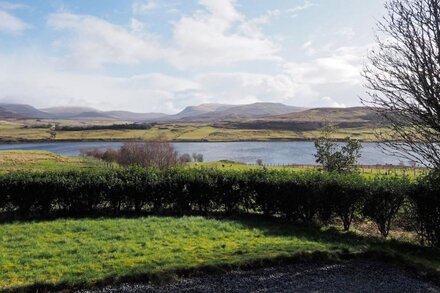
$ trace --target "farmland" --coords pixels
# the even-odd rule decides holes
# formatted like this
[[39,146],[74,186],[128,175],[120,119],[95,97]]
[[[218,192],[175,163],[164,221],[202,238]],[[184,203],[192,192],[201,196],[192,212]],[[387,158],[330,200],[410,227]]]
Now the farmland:
[[[297,131],[286,128],[281,130],[271,129],[257,129],[235,128],[228,127],[228,124],[185,123],[173,124],[162,124],[154,125],[151,129],[143,130],[126,129],[124,130],[92,130],[70,131],[61,130],[56,132],[56,136],[52,137],[46,122],[40,122],[33,120],[28,120],[22,121],[18,120],[16,121],[0,121],[0,142],[17,142],[48,141],[53,140],[58,141],[110,141],[133,140],[153,140],[159,137],[165,138],[172,141],[210,141],[214,142],[227,141],[262,141],[293,140],[310,140],[315,139],[321,135],[321,130]],[[342,139],[348,136],[364,141],[377,141],[374,128],[340,128],[334,135],[334,139]],[[77,125],[79,122],[69,121],[58,121],[62,125]],[[87,124],[98,125],[104,125],[109,122],[92,121]]]
[[[65,171],[72,170],[105,169],[110,166],[98,160],[88,158],[74,157],[58,155],[54,153],[45,151],[0,151],[0,173],[6,173],[16,171]],[[422,168],[413,168],[394,166],[360,166],[359,171],[366,176],[373,176],[381,174],[386,175],[407,175],[411,177],[416,177],[427,172]],[[204,168],[224,170],[255,170],[262,169],[264,166],[248,165],[236,162],[228,161],[220,161],[218,162],[190,163],[185,165],[186,168]],[[313,170],[318,168],[318,166],[308,165],[296,166],[265,166],[271,170],[285,170],[296,171]],[[111,164],[112,168],[116,168],[117,164]]]
[[5,173],[17,171],[55,171],[78,170],[84,170],[98,168],[103,168],[104,164],[100,161],[77,157],[71,157],[58,155],[50,152],[42,151],[0,151],[0,173]]

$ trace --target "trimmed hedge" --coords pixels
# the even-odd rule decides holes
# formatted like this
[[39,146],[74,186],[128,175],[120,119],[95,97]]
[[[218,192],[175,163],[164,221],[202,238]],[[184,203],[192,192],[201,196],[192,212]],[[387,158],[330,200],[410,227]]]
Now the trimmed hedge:
[[427,243],[440,248],[440,172],[434,172],[424,177],[421,177],[410,193],[409,199],[415,227],[422,243],[426,242]]
[[381,177],[366,179],[358,174],[337,174],[314,171],[304,172],[269,171],[265,169],[249,171],[223,171],[211,169],[169,169],[164,171],[131,167],[132,168],[56,173],[12,173],[0,175],[0,215],[4,220],[46,218],[61,216],[92,216],[111,213],[117,216],[121,213],[145,213],[160,214],[169,213],[181,215],[219,213],[235,214],[239,213],[256,212],[302,222],[306,224],[327,222],[337,218],[341,221],[345,230],[349,230],[355,216],[363,216],[373,220],[384,237],[388,235],[392,221],[401,208],[406,199],[410,199],[423,240],[438,246],[440,237],[440,211],[438,177],[427,177],[412,184],[407,178]]

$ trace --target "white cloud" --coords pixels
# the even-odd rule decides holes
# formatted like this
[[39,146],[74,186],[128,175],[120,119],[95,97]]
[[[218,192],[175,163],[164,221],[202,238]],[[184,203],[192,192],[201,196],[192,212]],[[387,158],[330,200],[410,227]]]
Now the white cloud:
[[[206,102],[219,102],[236,104],[258,102],[282,102],[287,104],[310,107],[323,106],[349,106],[358,104],[356,95],[362,92],[360,75],[361,59],[367,48],[355,45],[344,47],[339,39],[328,43],[309,35],[294,45],[299,52],[287,52],[288,47],[281,50],[280,44],[264,31],[264,25],[271,24],[273,19],[288,12],[275,9],[267,10],[262,16],[251,18],[238,11],[236,0],[199,0],[197,10],[181,16],[175,16],[176,21],[171,23],[171,33],[162,39],[148,31],[149,26],[144,17],[132,15],[125,25],[118,25],[98,17],[64,12],[50,15],[47,23],[49,27],[60,32],[53,44],[60,57],[38,56],[33,51],[28,57],[0,55],[1,70],[0,75],[0,97],[44,107],[68,104],[90,106],[105,109],[122,109],[145,112],[176,112],[186,106]],[[176,68],[164,67],[169,75],[154,73],[130,75],[130,67],[120,67],[123,77],[115,77],[119,71],[113,72],[113,67],[104,67],[111,64],[126,65],[137,65],[136,70],[144,68],[146,72],[154,72],[158,62],[168,64]],[[147,13],[159,5],[162,12],[167,4],[161,2],[137,1],[132,4],[146,5],[133,14]],[[352,29],[345,28],[328,32],[330,36],[342,35],[349,38],[353,33]],[[301,5],[292,9],[289,13],[296,13],[315,5],[310,1],[306,1]],[[306,53],[307,57],[296,55],[302,50]]]
[[322,98],[322,103],[320,104],[324,107],[329,107],[344,108],[346,107],[345,104],[336,102],[333,98],[326,96]]
[[297,6],[287,10],[287,13],[291,15],[292,17],[296,17],[298,13],[302,11],[310,8],[314,6],[316,6],[316,4],[310,0],[305,0],[303,3]]
[[20,19],[16,17],[5,11],[0,10],[0,34],[1,32],[12,33],[18,33],[23,31],[27,29],[29,26],[24,22]]
[[158,8],[158,4],[153,0],[146,1],[136,0],[132,5],[132,10],[133,14],[137,14],[138,15],[142,14],[146,14]]
[[0,100],[5,100],[11,102],[27,103],[39,107],[67,105],[89,106],[106,110],[119,109],[143,112],[167,112],[172,113],[177,111],[175,98],[181,92],[197,89],[197,84],[190,80],[158,74],[148,74],[129,77],[113,77],[97,74],[83,74],[58,70],[57,60],[41,57],[0,55],[0,63],[4,69],[0,71]]
[[351,39],[356,35],[354,29],[350,27],[345,27],[336,31],[335,34],[337,36],[347,37],[347,38]]
[[285,74],[272,75],[264,74],[256,74],[244,72],[226,73],[216,72],[199,75],[196,80],[197,80],[201,89],[210,96],[214,98],[221,98],[221,100],[228,103],[237,104],[256,102],[268,102],[272,101],[281,102],[292,102],[292,100],[297,94],[297,87],[291,77]]
[[105,64],[136,64],[145,61],[154,61],[165,59],[168,51],[160,46],[155,40],[153,36],[144,35],[140,35],[137,30],[142,29],[140,22],[136,20],[132,20],[130,28],[136,32],[131,32],[123,27],[112,24],[104,20],[92,16],[71,14],[72,13],[59,13],[50,15],[48,22],[49,26],[57,30],[65,30],[71,33],[70,37],[55,44],[65,47],[71,51],[71,56],[76,64],[88,67],[99,67]]
[[249,61],[264,60],[281,60],[277,55],[278,47],[259,30],[259,24],[247,19],[234,8],[235,0],[199,0],[204,10],[199,10],[189,16],[184,16],[174,24],[172,43],[168,46],[161,45],[156,37],[146,32],[144,24],[133,17],[129,25],[130,30],[124,27],[93,16],[68,13],[60,13],[52,14],[49,18],[48,23],[51,28],[62,31],[69,31],[70,35],[55,43],[70,51],[74,64],[90,67],[99,67],[106,64],[135,64],[150,61],[163,61],[181,69],[193,67],[209,67]]
[[28,8],[28,6],[24,4],[18,3],[13,3],[5,1],[0,1],[0,9],[5,10],[15,10]]
[[197,66],[214,66],[246,61],[265,60],[275,60],[280,58],[277,55],[278,47],[259,30],[257,26],[253,24],[235,9],[235,0],[200,0],[200,4],[204,6],[207,11],[199,11],[192,15],[181,18],[176,24],[174,30],[174,40],[177,48],[178,54],[174,59],[174,63],[180,67]]

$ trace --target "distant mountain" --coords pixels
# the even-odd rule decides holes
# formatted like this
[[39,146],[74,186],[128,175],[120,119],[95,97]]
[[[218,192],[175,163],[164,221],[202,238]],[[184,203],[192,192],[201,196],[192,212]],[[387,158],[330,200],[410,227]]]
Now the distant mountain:
[[385,122],[373,109],[365,107],[353,107],[349,108],[319,108],[311,109],[299,112],[290,113],[281,115],[269,116],[257,119],[249,119],[242,121],[238,121],[230,124],[230,127],[237,128],[262,129],[290,130],[301,131],[315,130],[321,128],[326,124],[331,124],[341,128],[373,127]]
[[189,106],[187,107],[182,111],[177,114],[166,117],[167,120],[177,120],[187,118],[196,117],[204,114],[211,113],[218,111],[222,111],[234,107],[234,105],[220,104],[210,103],[208,104],[203,104],[196,106]]
[[50,118],[50,114],[47,113],[39,110],[29,105],[21,104],[6,104],[0,103],[0,108],[4,111],[8,112],[21,118],[39,118],[41,119],[46,118]]
[[376,120],[378,117],[376,112],[370,108],[366,107],[350,107],[348,108],[316,108],[296,113],[289,113],[284,115],[280,115],[271,117],[266,117],[265,120],[283,120],[306,121],[315,121],[320,120],[337,121],[341,122],[344,121],[359,121],[370,122]]
[[82,113],[91,112],[99,112],[99,110],[93,108],[87,107],[72,107],[66,106],[68,107],[55,107],[40,109],[42,111],[48,113],[53,117],[51,118],[63,119],[71,117],[82,114]]
[[184,122],[206,122],[228,120],[238,120],[246,118],[255,118],[273,115],[277,115],[306,110],[304,108],[289,106],[279,103],[253,103],[255,104],[241,105],[209,104],[204,104],[197,106],[188,107],[178,114],[169,116],[164,119],[169,120],[176,120]]
[[168,116],[167,114],[159,113],[137,113],[125,111],[108,111],[103,113],[107,114],[117,119],[123,120],[134,121],[142,121],[153,120],[163,118]]
[[20,115],[16,113],[11,112],[1,107],[0,108],[0,119],[21,119],[26,117]]
[[0,104],[4,113],[2,116],[26,118],[57,119],[82,120],[113,120],[139,122],[203,122],[234,121],[243,119],[262,118],[260,117],[286,114],[306,110],[303,108],[295,107],[277,103],[257,103],[246,105],[238,105],[218,104],[212,103],[210,104],[203,104],[196,106],[189,106],[179,113],[174,115],[168,115],[160,113],[137,113],[126,111],[102,111],[88,107],[55,107],[40,109],[40,110],[28,105],[16,104]]
[[62,119],[85,120],[89,119],[92,120],[120,120],[137,122],[138,121],[143,121],[161,118],[167,116],[166,114],[158,113],[137,113],[126,111],[101,111],[93,108],[85,107],[54,107],[50,108],[43,109],[41,110],[50,114],[52,119]]

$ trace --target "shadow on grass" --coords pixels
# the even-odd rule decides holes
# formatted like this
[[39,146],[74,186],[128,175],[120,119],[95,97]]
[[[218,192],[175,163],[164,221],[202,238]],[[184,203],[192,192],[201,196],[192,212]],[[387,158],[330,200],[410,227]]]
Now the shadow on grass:
[[351,232],[342,232],[336,229],[324,229],[307,226],[299,226],[279,218],[269,218],[257,215],[248,215],[237,217],[227,217],[223,215],[216,215],[209,218],[235,223],[247,229],[257,229],[266,236],[281,237],[293,237],[330,245],[330,249],[326,251],[297,252],[277,257],[252,258],[218,264],[209,264],[190,267],[176,267],[161,271],[145,272],[143,267],[137,267],[128,271],[122,276],[111,276],[95,283],[83,283],[74,285],[65,283],[55,285],[39,284],[5,290],[5,292],[17,291],[22,292],[40,292],[61,290],[66,291],[87,288],[97,288],[129,282],[136,283],[136,282],[160,284],[176,280],[177,278],[198,276],[208,274],[218,274],[235,270],[250,270],[270,266],[282,265],[298,263],[336,263],[350,260],[365,259],[383,262],[398,265],[404,269],[436,284],[440,284],[440,250],[392,240],[384,240],[377,237],[365,236]]

